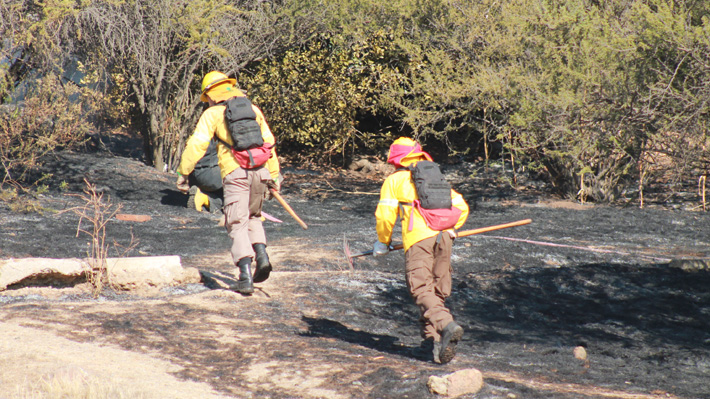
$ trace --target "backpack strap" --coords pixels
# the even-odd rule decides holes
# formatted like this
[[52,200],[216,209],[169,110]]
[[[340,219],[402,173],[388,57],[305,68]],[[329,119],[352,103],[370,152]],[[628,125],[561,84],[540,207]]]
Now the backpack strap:
[[[226,146],[231,149],[234,149],[233,145],[231,145],[216,135],[214,135],[214,138]],[[272,144],[264,143],[264,146],[267,146],[272,149],[276,147],[278,143],[279,142],[275,142]],[[249,153],[250,155],[251,158],[251,153]]]
[[408,231],[412,231],[413,230],[414,218],[414,210],[415,208],[412,204],[409,217]]
[[414,215],[414,210],[416,206],[416,199],[415,202],[399,202],[399,206],[401,214],[404,215],[405,212],[403,206],[406,205],[411,207],[409,215],[408,231],[412,231],[413,229]]
[[[414,212],[415,204],[412,202],[399,202],[400,211],[403,216],[405,212],[403,206],[406,205],[411,207],[409,215],[408,231],[413,231]],[[402,166],[395,169],[394,173],[405,171],[409,171],[411,174],[411,168],[408,166]]]
[[439,231],[436,237],[436,239],[435,243],[438,245],[440,244],[443,233],[443,231]]
[[250,163],[250,165],[255,165],[255,163],[251,150],[247,149],[246,151],[249,157]]
[[233,149],[233,146],[222,139],[215,134],[214,137],[217,140],[226,146],[231,149]]

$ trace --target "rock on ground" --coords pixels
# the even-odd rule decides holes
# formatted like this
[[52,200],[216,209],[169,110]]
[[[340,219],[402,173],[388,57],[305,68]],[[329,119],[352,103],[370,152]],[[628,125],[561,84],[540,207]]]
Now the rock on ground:
[[442,395],[451,398],[456,398],[468,394],[474,394],[480,391],[483,386],[483,375],[478,369],[463,369],[441,377],[435,376],[430,377],[427,384],[431,392],[438,395]]
[[[180,256],[159,256],[155,257],[140,257],[106,258],[106,269],[108,280],[113,288],[120,290],[148,289],[152,288],[159,289],[163,287],[197,283],[201,280],[199,272],[196,268],[185,268],[181,265]],[[12,286],[18,287],[35,285],[56,286],[69,286],[85,279],[90,267],[90,260],[84,259],[21,258],[15,259],[0,260],[0,291]]]

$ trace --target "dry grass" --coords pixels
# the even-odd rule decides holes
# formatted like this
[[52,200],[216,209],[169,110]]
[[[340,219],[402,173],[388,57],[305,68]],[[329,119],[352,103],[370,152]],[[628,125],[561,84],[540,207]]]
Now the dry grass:
[[59,398],[76,399],[137,399],[146,398],[143,394],[131,391],[127,388],[109,380],[91,376],[81,370],[70,370],[53,375],[41,377],[35,381],[27,381],[23,386],[19,386],[15,392],[11,394],[10,399],[55,399]]
[[45,210],[38,201],[34,199],[29,195],[21,195],[18,191],[18,187],[13,187],[6,189],[0,189],[0,202],[6,202],[12,212],[21,213],[37,213],[41,214]]

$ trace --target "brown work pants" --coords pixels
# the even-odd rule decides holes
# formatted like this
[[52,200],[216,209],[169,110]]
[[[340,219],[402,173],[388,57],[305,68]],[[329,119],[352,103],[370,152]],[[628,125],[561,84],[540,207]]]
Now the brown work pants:
[[444,232],[436,236],[425,239],[411,246],[405,253],[405,260],[406,280],[409,291],[420,311],[421,316],[420,320],[423,339],[431,338],[438,342],[440,333],[453,319],[449,310],[445,306],[445,299],[451,294],[452,280],[452,270],[450,260],[453,240],[449,233]]
[[261,219],[262,206],[267,188],[266,184],[270,177],[269,171],[264,167],[253,169],[248,169],[237,168],[223,179],[225,226],[232,241],[231,250],[230,250],[234,264],[237,265],[240,259],[247,257],[254,258],[253,244],[261,243],[266,245],[266,238]]

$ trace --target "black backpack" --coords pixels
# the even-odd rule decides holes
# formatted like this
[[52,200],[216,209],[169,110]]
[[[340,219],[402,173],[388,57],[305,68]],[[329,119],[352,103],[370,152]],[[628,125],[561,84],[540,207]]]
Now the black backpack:
[[430,161],[420,161],[415,164],[407,167],[411,172],[411,177],[416,189],[422,209],[448,209],[452,207],[451,190],[451,185],[444,177],[438,164]]
[[260,126],[256,120],[256,115],[252,107],[252,103],[245,97],[234,97],[226,101],[225,118],[228,130],[234,143],[233,148],[238,151],[242,151],[259,147],[264,145]]
[[417,192],[419,199],[415,200],[411,203],[402,203],[412,206],[409,222],[408,230],[412,231],[414,224],[413,214],[415,209],[420,213],[429,228],[433,230],[440,231],[446,230],[454,228],[458,221],[462,212],[452,204],[451,189],[450,183],[445,179],[440,169],[438,164],[430,161],[419,161],[414,165],[410,165],[402,170],[411,171],[411,178]]

